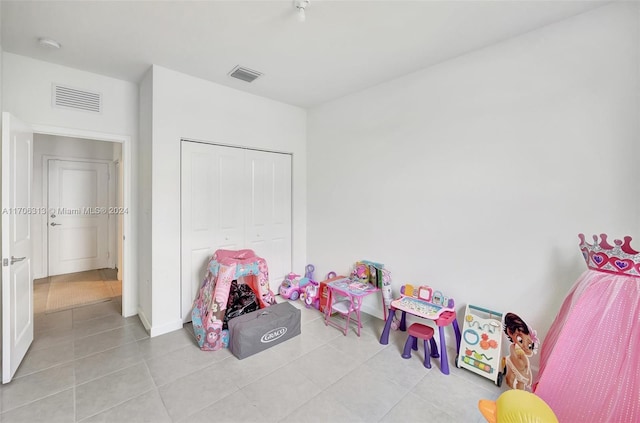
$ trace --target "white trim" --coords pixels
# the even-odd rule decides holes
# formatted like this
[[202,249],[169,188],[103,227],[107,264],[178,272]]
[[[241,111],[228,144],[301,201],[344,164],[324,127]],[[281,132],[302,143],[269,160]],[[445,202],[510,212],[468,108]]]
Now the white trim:
[[150,337],[154,337],[169,333],[183,328],[183,323],[182,319],[178,319],[171,322],[160,325],[156,325],[152,327],[149,332]]
[[[49,160],[57,160],[92,163],[102,163],[107,164],[110,174],[114,174],[115,164],[114,160],[100,159],[92,159],[67,156],[47,155],[43,153],[41,166],[42,170],[42,189],[41,191],[43,207],[48,207],[48,183],[49,179],[48,164]],[[107,265],[111,268],[115,266],[114,259],[117,249],[116,243],[117,229],[114,219],[109,216],[108,231],[108,248],[109,256]],[[41,251],[42,264],[44,269],[44,275],[39,277],[46,277],[50,276],[49,271],[48,244],[48,227],[46,223],[40,227],[42,240]],[[115,205],[115,181],[109,178],[108,183],[108,202],[109,206]],[[120,270],[118,272],[120,277]]]
[[[115,254],[115,265],[117,269],[117,276],[118,280],[122,280],[123,275],[122,270],[123,265],[122,260],[122,253],[121,249],[122,245],[117,242],[118,235],[122,233],[122,220],[120,214],[115,220],[116,229],[115,230],[116,237]],[[114,179],[114,190],[115,200],[114,205],[118,207],[124,207],[121,198],[123,195],[120,185],[122,179],[120,172],[121,159],[120,158],[113,160],[114,166],[114,171],[113,175]]]
[[290,151],[274,150],[262,148],[258,148],[241,145],[235,144],[227,144],[215,141],[200,140],[191,138],[187,138],[181,137],[180,140],[182,142],[189,142],[202,144],[215,145],[224,147],[239,148],[237,149],[247,150],[258,151],[270,153],[284,154],[289,155],[293,157],[293,152]]
[[[76,129],[59,127],[47,125],[31,124],[34,133],[95,140],[117,142],[122,144],[122,160],[124,164],[123,173],[123,207],[132,210],[131,193],[132,188],[131,181],[133,173],[131,136],[112,134]],[[138,312],[137,307],[138,300],[137,295],[137,278],[132,274],[131,269],[135,259],[133,255],[134,251],[129,247],[134,239],[132,224],[130,214],[125,214],[123,220],[123,264],[124,270],[122,289],[123,293],[122,298],[122,315],[126,317],[135,315]]]
[[139,318],[144,327],[148,334],[150,331],[151,325],[143,310],[141,309],[143,308],[138,307],[137,312]]
[[47,125],[32,124],[31,126],[33,129],[34,133],[75,138],[81,138],[102,141],[118,142],[124,144],[130,141],[130,136],[105,133],[78,129],[64,128]]

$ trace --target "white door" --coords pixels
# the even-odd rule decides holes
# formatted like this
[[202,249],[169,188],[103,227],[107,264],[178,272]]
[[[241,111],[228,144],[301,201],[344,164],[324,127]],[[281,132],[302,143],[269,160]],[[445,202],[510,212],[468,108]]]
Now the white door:
[[246,150],[246,179],[249,184],[246,195],[245,210],[247,234],[246,239],[247,248],[251,248],[260,256],[266,259],[269,270],[270,288],[276,294],[279,286],[286,274],[292,271],[291,246],[291,155],[285,154]]
[[31,242],[30,215],[41,211],[31,209],[31,185],[33,142],[33,132],[29,127],[4,111],[2,115],[2,296],[2,382],[8,384],[11,380],[33,340],[33,282],[31,268],[32,247]]
[[218,249],[236,249],[250,248],[266,260],[269,267],[271,289],[276,293],[284,275],[291,271],[291,155],[182,141],[181,191],[182,311],[184,321],[189,321],[192,305],[206,272],[206,266],[212,254]]
[[181,195],[181,214],[182,312],[184,321],[190,321],[192,305],[206,272],[206,266],[213,253],[218,249],[228,249],[235,250],[244,248],[244,222],[242,197],[244,190],[243,174],[244,151],[240,149],[190,142],[182,142]]
[[108,164],[102,163],[61,160],[49,160],[48,183],[48,226],[49,276],[83,271],[108,267],[109,255],[109,235],[108,193],[109,173]]

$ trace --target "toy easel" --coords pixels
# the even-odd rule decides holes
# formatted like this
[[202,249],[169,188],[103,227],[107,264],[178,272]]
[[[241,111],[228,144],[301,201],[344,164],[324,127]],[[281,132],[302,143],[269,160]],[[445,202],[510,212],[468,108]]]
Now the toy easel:
[[501,386],[504,375],[501,360],[501,344],[503,336],[502,329],[502,313],[497,312],[473,305],[467,305],[465,313],[461,344],[458,356],[456,360],[456,367],[465,368],[479,375],[493,380],[497,386]]

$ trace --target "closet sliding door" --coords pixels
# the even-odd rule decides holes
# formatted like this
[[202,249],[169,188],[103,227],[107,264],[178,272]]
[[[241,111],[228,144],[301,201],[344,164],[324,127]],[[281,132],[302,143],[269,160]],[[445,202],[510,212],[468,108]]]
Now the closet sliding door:
[[291,155],[192,142],[182,141],[181,194],[181,269],[182,315],[185,322],[191,320],[191,307],[205,274],[208,261],[217,249],[236,249],[251,248],[268,262],[271,288],[275,293],[285,274],[291,271]]
[[258,255],[266,259],[269,269],[271,291],[277,294],[279,286],[285,275],[292,271],[291,255],[291,155],[284,154],[247,150],[245,158],[247,175],[246,179],[250,185],[247,191],[247,199],[245,203],[245,212],[246,223],[245,228],[247,248],[253,249]]

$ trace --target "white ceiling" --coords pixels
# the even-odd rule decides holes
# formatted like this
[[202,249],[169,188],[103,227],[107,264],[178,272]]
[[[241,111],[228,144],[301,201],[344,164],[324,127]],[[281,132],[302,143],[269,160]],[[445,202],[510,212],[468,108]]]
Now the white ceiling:
[[[372,86],[600,6],[609,1],[587,0],[471,0],[419,1],[311,0],[304,24],[295,17],[294,0],[228,1],[20,1],[2,0],[2,50],[134,82],[138,82],[151,63],[241,90],[302,107],[311,107]],[[227,77],[228,72],[237,64],[265,73],[263,77],[250,84]],[[51,37],[63,44],[60,50],[45,49],[37,44],[38,37]]]

